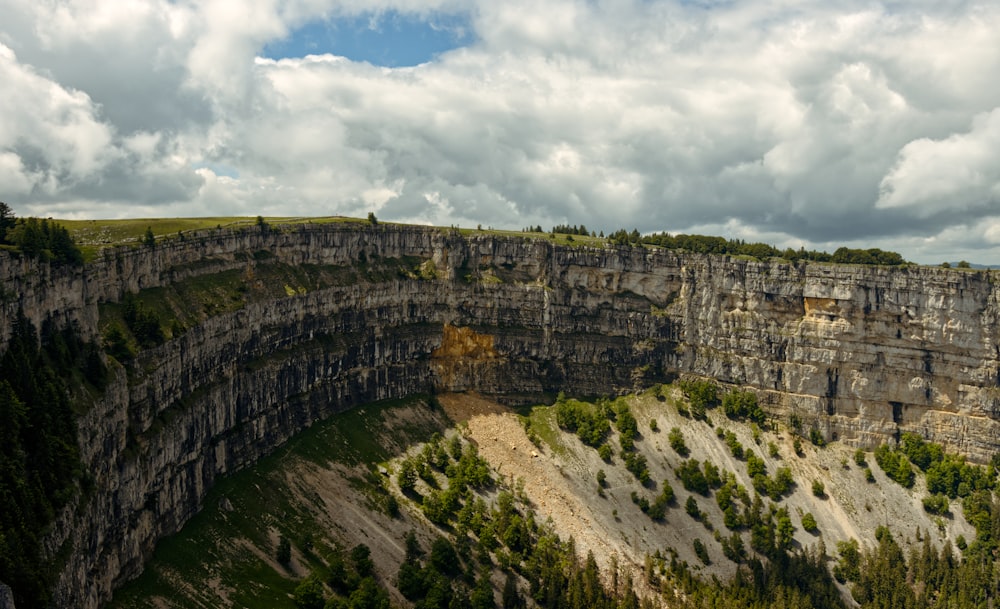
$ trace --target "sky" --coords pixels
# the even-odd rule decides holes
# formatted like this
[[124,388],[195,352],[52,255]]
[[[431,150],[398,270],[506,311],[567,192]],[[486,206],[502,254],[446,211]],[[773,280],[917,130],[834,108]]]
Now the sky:
[[581,224],[592,230],[713,234],[795,248],[880,247],[925,264],[963,260],[1000,265],[1000,3],[957,0],[685,0],[126,0],[3,0],[0,14],[0,197],[18,214],[65,218],[368,215],[399,222],[503,228]]

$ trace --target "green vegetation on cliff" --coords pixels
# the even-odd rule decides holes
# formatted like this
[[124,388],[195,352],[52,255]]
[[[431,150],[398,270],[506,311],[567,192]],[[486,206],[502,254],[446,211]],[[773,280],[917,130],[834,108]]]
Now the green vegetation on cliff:
[[10,249],[26,256],[57,264],[79,265],[83,263],[83,254],[65,227],[49,220],[32,217],[18,219],[6,203],[0,202],[0,248]]
[[906,263],[905,259],[898,253],[875,248],[859,249],[840,247],[832,255],[826,252],[788,248],[781,250],[765,243],[747,243],[742,240],[714,236],[659,233],[643,236],[636,230],[629,232],[621,229],[609,235],[608,240],[618,245],[637,244],[651,245],[673,250],[684,250],[692,253],[744,256],[765,260],[771,258],[779,258],[793,262],[803,260],[807,261],[873,265],[901,265]]
[[18,607],[41,607],[47,604],[53,577],[58,569],[42,555],[42,541],[51,522],[78,491],[81,477],[86,491],[87,481],[80,467],[75,414],[70,395],[74,390],[77,405],[87,399],[79,394],[103,389],[107,373],[96,346],[82,341],[72,328],[60,330],[47,323],[40,335],[20,310],[13,324],[13,334],[6,351],[0,357],[0,581],[11,585]]

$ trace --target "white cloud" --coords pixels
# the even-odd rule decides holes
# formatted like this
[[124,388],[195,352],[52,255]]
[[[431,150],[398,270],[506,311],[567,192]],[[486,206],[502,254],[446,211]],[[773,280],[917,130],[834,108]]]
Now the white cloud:
[[[1000,168],[1000,78],[999,6],[967,2],[789,2],[766,0],[714,5],[632,0],[531,2],[280,0],[122,3],[107,1],[44,3],[15,0],[0,6],[1,81],[0,177],[15,209],[99,215],[152,214],[364,213],[373,208],[385,219],[513,227],[583,222],[590,228],[689,231],[709,227],[787,244],[896,247],[906,255],[938,262],[947,252],[1000,261],[1000,244],[984,227],[996,225]],[[330,56],[274,61],[257,58],[262,47],[310,21],[391,10],[427,16],[439,11],[468,13],[476,42],[416,68],[386,69]],[[219,176],[209,168],[233,168]]]
[[0,97],[0,114],[5,118],[0,124],[0,148],[5,154],[18,156],[19,164],[23,166],[25,161],[47,169],[39,175],[67,174],[72,178],[84,178],[99,170],[113,153],[109,148],[113,131],[97,119],[95,106],[84,92],[65,88],[19,63],[13,51],[7,47],[0,45],[0,82],[4,83],[5,90]]
[[997,161],[997,154],[1000,150],[1000,108],[989,113],[976,116],[970,129],[967,133],[954,134],[942,140],[923,138],[908,143],[900,152],[898,162],[882,181],[878,208],[903,208],[920,217],[929,217],[944,212],[959,212],[978,209],[991,209],[995,212],[1000,211],[1000,165]]

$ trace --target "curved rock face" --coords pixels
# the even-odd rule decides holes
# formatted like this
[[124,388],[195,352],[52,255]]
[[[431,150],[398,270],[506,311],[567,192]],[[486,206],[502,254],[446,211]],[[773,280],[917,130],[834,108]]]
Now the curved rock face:
[[476,390],[509,402],[533,400],[548,392],[594,395],[627,391],[685,373],[755,389],[772,415],[796,417],[828,436],[867,447],[910,430],[983,461],[1000,446],[998,293],[988,273],[926,268],[897,268],[758,262],[628,247],[565,248],[546,241],[414,227],[346,225],[300,225],[281,231],[209,231],[164,242],[153,248],[109,250],[83,270],[55,269],[0,253],[0,276],[4,283],[0,343],[9,338],[9,324],[20,305],[37,325],[47,318],[76,323],[85,335],[97,336],[99,303],[119,301],[125,292],[165,286],[192,277],[253,268],[260,252],[289,265],[356,265],[365,260],[405,259],[422,261],[423,277],[396,275],[259,302],[209,318],[164,345],[141,353],[127,371],[119,367],[102,399],[79,420],[81,454],[95,480],[95,493],[65,511],[48,538],[48,551],[70,547],[57,592],[59,607],[98,607],[121,582],[136,576],[158,539],[179,529],[197,510],[216,478],[251,463],[315,421],[364,402],[436,390]]

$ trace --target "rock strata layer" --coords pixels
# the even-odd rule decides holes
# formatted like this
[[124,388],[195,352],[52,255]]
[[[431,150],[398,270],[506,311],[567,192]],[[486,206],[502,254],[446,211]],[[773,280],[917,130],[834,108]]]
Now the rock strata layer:
[[771,415],[796,418],[830,438],[869,447],[910,431],[984,461],[1000,447],[1000,301],[991,273],[914,267],[876,267],[755,261],[630,247],[560,247],[544,240],[416,227],[305,224],[278,230],[216,230],[187,235],[149,247],[109,249],[83,269],[55,268],[0,252],[0,276],[4,283],[0,343],[5,343],[19,307],[37,324],[47,319],[76,324],[86,337],[98,337],[99,304],[120,301],[124,294],[255,266],[261,252],[286,264],[351,266],[378,259],[422,260],[421,273],[365,281],[259,302],[206,319],[163,345],[141,352],[127,369],[114,365],[110,387],[79,421],[81,455],[94,480],[94,492],[65,510],[47,539],[47,551],[67,555],[56,592],[59,607],[100,607],[118,585],[140,573],[157,540],[178,530],[197,510],[216,478],[252,463],[315,421],[359,404],[421,392],[477,390],[508,402],[525,402],[560,390],[580,396],[626,392],[684,374],[755,389]]

